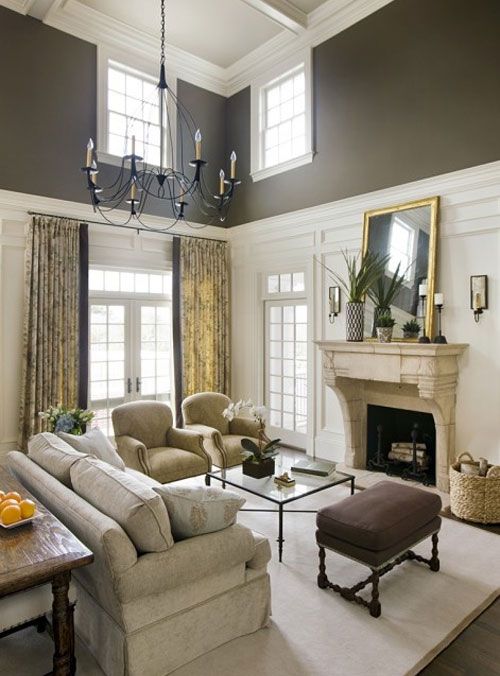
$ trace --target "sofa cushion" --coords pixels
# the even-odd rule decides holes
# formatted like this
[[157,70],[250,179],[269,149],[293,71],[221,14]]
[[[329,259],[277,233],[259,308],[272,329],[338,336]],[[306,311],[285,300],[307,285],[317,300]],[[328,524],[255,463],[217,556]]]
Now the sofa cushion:
[[77,451],[63,440],[53,433],[44,432],[36,435],[29,440],[28,445],[28,455],[31,460],[67,487],[71,488],[70,470],[73,464],[88,455]]
[[235,523],[238,511],[246,501],[235,492],[214,487],[206,487],[162,486],[152,489],[161,496],[168,510],[173,535],[175,540],[180,540],[225,529]]
[[134,544],[138,552],[144,553],[165,551],[173,545],[173,541],[168,513],[162,499],[150,488],[142,482],[129,474],[99,460],[91,458],[83,458],[71,467],[71,479],[74,491],[99,510],[120,524]]
[[435,518],[441,509],[441,500],[438,495],[421,489],[386,481],[382,481],[372,487],[331,505],[323,508],[317,513],[317,526],[319,531],[367,550],[380,551],[387,549],[401,542],[410,534],[417,531]]
[[93,455],[99,459],[112,465],[118,469],[125,470],[125,464],[109,440],[99,428],[92,428],[83,435],[74,435],[59,431],[58,436],[71,446],[76,450],[84,454]]

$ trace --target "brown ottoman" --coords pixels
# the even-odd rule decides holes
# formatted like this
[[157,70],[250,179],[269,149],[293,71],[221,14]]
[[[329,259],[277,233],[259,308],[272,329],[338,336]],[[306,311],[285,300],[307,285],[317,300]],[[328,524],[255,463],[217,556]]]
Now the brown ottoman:
[[[319,573],[317,582],[320,588],[329,588],[339,593],[346,599],[367,607],[373,617],[379,617],[381,613],[378,589],[379,578],[404,560],[415,560],[429,565],[432,571],[439,571],[438,547],[438,534],[441,524],[439,514],[442,505],[440,497],[430,492],[388,481],[382,481],[374,486],[318,511],[316,538],[319,549]],[[326,576],[325,559],[325,547],[367,566],[371,569],[371,575],[365,580],[349,588],[331,583]],[[432,535],[432,557],[426,560],[409,549]],[[356,593],[372,583],[372,596],[369,602]]]

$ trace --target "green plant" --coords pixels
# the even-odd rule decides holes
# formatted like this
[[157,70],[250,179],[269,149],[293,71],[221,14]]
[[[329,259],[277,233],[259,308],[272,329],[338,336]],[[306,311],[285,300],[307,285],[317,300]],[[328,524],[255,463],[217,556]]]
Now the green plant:
[[363,302],[364,298],[368,291],[384,273],[385,268],[390,256],[381,256],[377,253],[368,252],[363,256],[359,263],[359,255],[354,255],[350,256],[347,251],[343,251],[342,253],[347,269],[347,277],[344,278],[332,270],[322,262],[318,261],[328,272],[334,281],[338,283],[344,290],[348,298],[348,302],[355,303]]
[[399,274],[400,265],[399,263],[391,279],[385,272],[380,276],[374,282],[367,291],[367,294],[376,307],[388,308],[392,305],[395,298],[402,286],[405,280],[406,270],[401,274]]
[[410,334],[413,334],[418,335],[420,332],[421,328],[418,322],[414,319],[413,319],[409,321],[408,321],[402,326],[403,332]]
[[92,420],[95,414],[93,411],[81,409],[77,407],[70,409],[60,403],[58,406],[51,406],[45,411],[38,413],[40,418],[47,420],[47,425],[49,432],[64,432],[75,435],[82,435],[84,426]]
[[396,323],[396,322],[390,315],[386,313],[387,314],[382,314],[377,320],[376,324],[378,328],[393,328]]
[[244,459],[259,463],[265,461],[266,459],[274,457],[278,452],[278,446],[281,439],[275,439],[270,441],[261,448],[254,442],[251,439],[245,438],[241,440],[242,447],[250,454]]

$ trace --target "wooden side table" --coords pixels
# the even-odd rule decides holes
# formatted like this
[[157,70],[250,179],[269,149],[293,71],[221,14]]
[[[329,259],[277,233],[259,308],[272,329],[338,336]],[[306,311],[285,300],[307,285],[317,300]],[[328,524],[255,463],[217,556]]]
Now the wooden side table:
[[67,676],[76,672],[76,663],[74,653],[74,634],[73,619],[68,596],[71,570],[84,566],[92,562],[94,557],[91,551],[84,545],[4,468],[0,467],[0,489],[7,491],[17,491],[25,498],[31,498],[36,502],[39,517],[31,523],[9,530],[0,527],[0,598],[4,596],[50,582],[52,586],[53,602],[53,635],[54,641],[53,674],[57,676]]

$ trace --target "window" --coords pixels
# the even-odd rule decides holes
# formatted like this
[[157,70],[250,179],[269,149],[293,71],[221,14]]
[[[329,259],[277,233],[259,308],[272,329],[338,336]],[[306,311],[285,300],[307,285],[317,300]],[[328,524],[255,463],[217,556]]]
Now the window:
[[106,149],[109,154],[120,157],[131,152],[131,138],[133,134],[136,139],[136,153],[144,158],[147,163],[155,165],[160,165],[160,138],[161,130],[159,105],[156,79],[112,60],[107,60],[106,124]]
[[399,274],[404,273],[405,281],[411,281],[412,277],[412,264],[414,256],[415,232],[413,228],[397,217],[395,217],[392,224],[390,236],[389,253],[389,259],[387,266],[389,272],[395,273],[399,264]]
[[143,398],[169,402],[171,397],[172,352],[171,309],[171,273],[134,272],[93,268],[89,272],[90,302],[90,369],[89,406],[96,412],[95,423],[110,437],[113,433],[111,415],[114,408],[122,403]]
[[303,292],[305,289],[304,276],[304,272],[293,272],[295,273],[272,274],[267,276],[267,291],[269,294],[280,293],[292,293]]
[[251,89],[252,107],[251,113],[252,149],[251,163],[253,180],[258,180],[312,161],[311,104],[311,77],[310,72],[311,64],[310,51],[305,51],[299,59],[269,73],[263,78],[253,84]]

